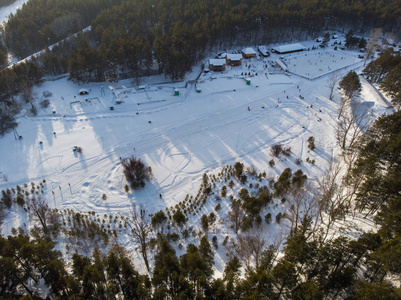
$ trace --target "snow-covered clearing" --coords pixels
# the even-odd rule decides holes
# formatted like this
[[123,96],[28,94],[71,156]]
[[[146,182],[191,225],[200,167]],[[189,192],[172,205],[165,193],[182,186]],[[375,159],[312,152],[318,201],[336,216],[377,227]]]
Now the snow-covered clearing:
[[1,8],[0,11],[0,23],[2,23],[7,22],[8,18],[9,18],[10,14],[15,14],[17,10],[21,8],[28,0],[16,0],[15,2],[7,6]]
[[340,70],[344,69],[349,71],[353,67],[362,61],[362,60],[356,57],[354,53],[351,54],[346,51],[327,49],[322,49],[318,50],[315,50],[311,52],[300,52],[288,55],[282,60],[287,64],[289,72],[312,79],[313,79],[332,72],[335,70]]
[[[197,93],[195,85],[183,83],[165,83],[164,75],[140,79],[140,89],[130,79],[114,83],[94,83],[79,86],[64,78],[46,81],[34,90],[36,105],[44,99],[43,91],[51,91],[50,106],[40,110],[36,118],[24,111],[19,119],[18,133],[23,139],[17,140],[12,132],[0,139],[0,172],[9,179],[0,183],[0,190],[46,179],[44,194],[51,207],[84,212],[94,211],[100,215],[127,215],[134,205],[145,208],[149,214],[173,206],[184,199],[187,194],[196,196],[204,173],[217,174],[224,165],[232,165],[238,160],[247,166],[252,165],[260,172],[266,171],[267,175],[261,184],[268,185],[268,178],[276,178],[288,166],[294,171],[301,168],[311,181],[322,175],[331,159],[340,153],[334,134],[337,112],[340,97],[337,92],[333,101],[329,100],[328,76],[317,77],[337,68],[342,76],[351,69],[361,67],[356,52],[341,52],[331,49],[319,50],[283,55],[283,61],[287,63],[291,72],[317,79],[309,80],[297,75],[280,73],[272,74],[269,70],[270,62],[280,58],[274,53],[271,57],[244,60],[242,66],[228,68],[223,72],[201,74],[196,87],[202,91]],[[126,183],[120,164],[120,159],[135,155],[152,167],[153,178],[142,190],[126,193],[124,187]],[[387,112],[387,106],[367,82],[363,81],[362,100],[375,116]],[[275,167],[269,167],[270,149],[275,143],[291,147],[293,155],[276,161]],[[3,225],[2,234],[9,234],[12,227],[20,226],[25,220],[24,215],[11,215]],[[219,246],[226,235],[233,232],[223,220],[210,230],[210,234],[219,236]],[[209,200],[198,215],[186,225],[200,229],[199,221],[201,214],[213,212],[217,202]],[[265,231],[274,239],[286,228],[277,224],[265,225]],[[216,260],[216,274],[224,270],[224,252],[220,246]],[[265,210],[263,216],[270,210],[274,216],[285,206],[278,202]],[[228,197],[220,201],[223,208],[217,215],[224,218],[229,207]],[[306,142],[311,135],[315,137],[316,151],[309,151]],[[126,236],[119,241],[130,250],[134,249],[131,239]],[[186,77],[187,81],[197,77],[201,69],[195,68],[194,72]],[[87,88],[89,95],[78,95],[80,88]],[[72,151],[73,146],[83,147],[81,154]],[[297,158],[304,160],[300,166],[294,162]],[[246,84],[247,77],[251,77],[251,85]],[[306,159],[315,160],[315,164],[307,163]],[[179,89],[179,95],[175,96],[175,88]],[[101,199],[104,193],[108,200]]]

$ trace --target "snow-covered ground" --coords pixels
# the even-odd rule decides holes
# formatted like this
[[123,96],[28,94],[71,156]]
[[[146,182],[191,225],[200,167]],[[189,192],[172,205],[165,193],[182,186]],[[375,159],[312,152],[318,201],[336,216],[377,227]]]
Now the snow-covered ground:
[[7,22],[8,18],[9,18],[10,14],[15,14],[17,10],[21,8],[28,0],[16,0],[15,2],[7,6],[1,8],[0,11],[0,23],[2,23]]
[[355,65],[361,62],[361,59],[357,58],[355,54],[351,54],[347,51],[343,51],[339,50],[335,51],[330,49],[321,49],[312,53],[298,52],[298,53],[286,56],[283,60],[287,65],[290,72],[312,79],[316,78],[325,74],[331,73],[334,70],[342,69],[349,70]]
[[[218,174],[224,165],[232,165],[238,161],[255,166],[259,173],[265,171],[268,178],[277,178],[285,168],[302,169],[311,181],[322,175],[331,159],[340,153],[334,133],[340,95],[336,92],[334,101],[329,100],[328,76],[317,77],[339,68],[340,75],[363,66],[356,52],[339,52],[330,48],[283,55],[283,59],[289,66],[291,72],[317,79],[309,80],[294,74],[272,73],[269,60],[274,61],[280,57],[273,53],[271,57],[244,60],[242,66],[228,68],[223,72],[202,73],[196,85],[200,92],[196,92],[195,85],[185,83],[198,76],[200,69],[196,67],[184,82],[169,83],[161,76],[142,78],[139,89],[132,79],[113,83],[96,83],[77,85],[64,78],[46,81],[34,90],[36,106],[44,99],[43,91],[51,91],[50,106],[40,110],[36,118],[24,110],[18,121],[17,134],[23,138],[17,140],[12,132],[0,139],[0,172],[9,179],[0,183],[0,190],[46,179],[45,196],[52,207],[83,212],[95,211],[100,214],[126,215],[134,205],[145,207],[150,214],[172,206],[185,199],[186,194],[195,196],[202,181],[203,173]],[[126,194],[124,190],[125,182],[119,159],[136,155],[152,168],[153,178],[144,189]],[[375,116],[388,112],[387,105],[366,81],[362,81],[362,100]],[[275,167],[269,167],[270,149],[275,143],[291,147],[293,155],[276,161]],[[6,218],[2,233],[7,235],[12,227],[20,226],[23,218]],[[199,215],[213,211],[216,204],[213,200],[204,207]],[[317,150],[308,152],[307,141],[313,135]],[[223,240],[226,233],[223,225],[217,225],[213,234],[221,234]],[[224,270],[223,258],[217,258],[216,273]],[[188,224],[200,228],[198,216]],[[83,147],[81,154],[72,151],[73,146]],[[81,88],[87,88],[89,95],[78,95]],[[304,160],[300,166],[294,162],[297,158]],[[122,243],[129,247],[132,243],[128,239]],[[306,163],[307,158],[315,160],[315,164]],[[245,81],[248,77],[252,80],[249,86]],[[222,200],[224,204],[228,210],[228,200]],[[270,235],[278,234],[278,227]],[[108,200],[101,199],[104,193]],[[174,95],[177,87],[179,95]]]

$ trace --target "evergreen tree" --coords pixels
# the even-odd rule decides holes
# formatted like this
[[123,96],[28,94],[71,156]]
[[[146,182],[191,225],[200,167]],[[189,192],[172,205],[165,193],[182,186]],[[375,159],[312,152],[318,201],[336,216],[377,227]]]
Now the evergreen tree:
[[401,57],[399,54],[395,55],[393,48],[387,48],[383,54],[379,56],[376,60],[371,61],[363,71],[365,76],[370,80],[374,82],[380,81],[387,76],[390,71],[399,64],[401,63]]
[[153,227],[157,227],[163,225],[167,220],[167,218],[165,214],[161,209],[159,212],[155,213],[155,214],[151,219],[152,228]]
[[134,268],[130,260],[127,256],[125,249],[117,245],[114,245],[106,259],[106,268],[108,283],[108,290],[114,291],[113,296],[122,293],[126,299],[147,299],[150,295],[150,279],[146,276],[140,275]]
[[393,102],[397,104],[401,104],[401,63],[399,63],[391,70],[383,80],[382,84],[383,90],[384,90],[390,93],[390,94],[393,98]]
[[355,37],[352,30],[348,30],[350,31],[346,34],[346,38],[345,45],[347,48],[355,48],[358,44],[360,40],[359,38]]
[[76,283],[68,274],[60,251],[54,250],[55,243],[48,238],[46,240],[41,238],[31,239],[21,228],[15,236],[10,236],[6,239],[0,237],[0,264],[2,268],[1,294],[13,293],[20,288],[24,289],[31,295],[33,295],[33,290],[28,283],[29,279],[36,284],[42,279],[44,284],[48,287],[51,293],[56,297],[66,298],[72,296],[77,295]]
[[354,97],[359,96],[362,87],[358,76],[356,72],[355,71],[351,71],[347,73],[347,75],[340,81],[339,85],[344,92],[345,96],[349,99],[351,99]]
[[353,294],[349,299],[356,300],[369,300],[367,299],[375,300],[373,299],[382,300],[393,300],[400,299],[401,295],[401,291],[399,288],[395,288],[391,283],[387,282],[382,282],[378,284],[365,282],[363,281],[358,281],[353,287]]
[[322,290],[318,287],[316,283],[312,282],[304,282],[306,283],[302,283],[295,288],[292,294],[292,299],[298,300],[302,300],[306,299],[311,300],[320,300],[324,299],[324,294]]
[[186,218],[183,212],[179,209],[173,214],[173,219],[175,223],[179,226],[181,226],[186,223]]
[[157,242],[158,251],[155,255],[154,260],[155,261],[154,266],[152,282],[154,286],[155,290],[155,296],[160,299],[160,297],[164,295],[168,295],[172,298],[177,297],[180,293],[182,288],[186,288],[182,284],[180,277],[181,273],[180,264],[175,251],[168,242],[167,238],[159,234]]
[[363,49],[367,46],[367,42],[365,38],[362,37],[359,41],[358,46],[359,49]]
[[294,264],[288,261],[284,260],[280,260],[277,264],[272,271],[272,275],[274,279],[274,284],[277,290],[277,299],[279,299],[283,291],[291,292],[296,285],[298,281],[298,275],[295,268]]
[[202,228],[206,233],[209,227],[209,224],[207,215],[205,214],[203,214],[201,218],[201,224]]
[[189,244],[187,247],[187,251],[180,259],[180,263],[182,274],[190,283],[192,287],[193,294],[197,297],[203,297],[206,290],[208,289],[211,276],[213,274],[212,267],[209,263],[207,259],[203,256],[195,245]]
[[[357,180],[363,178],[357,197],[357,206],[361,209],[370,208],[369,214],[377,210],[390,199],[398,196],[401,184],[400,181],[400,148],[401,111],[388,116],[379,118],[365,136],[365,140],[361,147],[359,156],[351,175],[350,179]],[[387,166],[384,170],[381,166]]]
[[208,267],[211,269],[213,265],[214,261],[214,253],[211,246],[209,241],[207,235],[204,235],[201,239],[199,247],[199,252],[204,261],[206,262]]
[[330,41],[330,33],[328,32],[327,31],[325,35],[324,36],[323,43],[326,47]]
[[[255,270],[251,270],[243,281],[240,287],[242,295],[246,299],[270,299],[275,298],[279,299],[279,294],[276,298],[273,287],[276,280],[272,274],[268,271],[263,270],[259,268]],[[277,278],[277,281],[281,280]]]

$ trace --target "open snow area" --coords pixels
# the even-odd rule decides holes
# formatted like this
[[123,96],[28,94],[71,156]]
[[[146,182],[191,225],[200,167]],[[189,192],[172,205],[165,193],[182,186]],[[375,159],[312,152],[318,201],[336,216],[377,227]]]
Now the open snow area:
[[7,22],[8,18],[9,18],[10,14],[15,14],[17,10],[23,6],[28,0],[16,0],[15,2],[7,6],[1,8],[0,11],[0,23],[2,23]]
[[[217,175],[223,166],[240,161],[246,166],[253,165],[259,173],[264,171],[268,174],[261,184],[268,185],[268,178],[277,178],[287,166],[294,171],[301,168],[311,182],[322,175],[331,159],[341,153],[334,135],[340,98],[337,90],[333,101],[329,100],[328,76],[336,69],[342,76],[352,69],[360,71],[364,61],[357,58],[357,52],[328,49],[318,49],[294,54],[280,55],[274,54],[266,58],[244,59],[241,66],[229,67],[223,72],[200,73],[200,68],[196,68],[183,82],[166,82],[164,75],[142,78],[138,87],[132,79],[113,83],[106,82],[77,85],[64,78],[48,80],[34,90],[34,102],[37,107],[44,100],[43,91],[51,92],[49,108],[40,109],[37,116],[29,115],[29,105],[18,119],[19,125],[15,133],[11,132],[0,139],[0,174],[6,175],[7,181],[0,182],[0,189],[10,188],[27,183],[46,180],[44,195],[50,206],[61,210],[70,209],[81,212],[95,211],[100,214],[127,215],[134,205],[145,208],[149,214],[175,205],[187,195],[196,195],[204,173]],[[152,168],[153,178],[142,190],[127,193],[123,190],[126,183],[119,160],[132,156],[139,157]],[[375,117],[388,111],[388,106],[368,83],[362,79],[361,100]],[[292,156],[278,159],[274,167],[269,167],[270,149],[275,143],[291,147]],[[25,219],[15,215],[6,219],[1,234],[9,234],[12,227],[21,226]],[[199,228],[200,215],[214,211],[215,200],[209,201],[195,219],[190,219],[188,226]],[[230,230],[223,222],[216,225],[211,231],[221,242]],[[279,57],[290,68],[288,73],[273,71],[272,65]],[[220,201],[223,208],[217,215],[223,218],[229,207],[229,198]],[[315,139],[316,151],[309,151],[306,142],[312,135]],[[272,223],[269,234],[273,237],[283,229]],[[217,274],[224,269],[223,259],[216,258]],[[279,212],[282,208],[280,204],[267,210]],[[82,147],[82,153],[73,152],[73,146]],[[79,95],[79,91],[85,87],[89,95]],[[132,249],[131,241],[127,239],[124,245]],[[299,157],[304,162],[298,165],[294,162]],[[306,162],[307,158],[315,161],[314,165]],[[191,82],[200,74],[196,84]],[[104,193],[108,200],[101,199]],[[245,81],[250,77],[250,85]]]
[[289,71],[298,75],[308,77],[306,78],[314,79],[323,75],[330,73],[335,70],[351,70],[354,65],[357,67],[361,60],[354,55],[347,53],[348,51],[326,49],[322,49],[318,51],[312,51],[312,53],[302,52],[286,56],[283,60],[288,67]]

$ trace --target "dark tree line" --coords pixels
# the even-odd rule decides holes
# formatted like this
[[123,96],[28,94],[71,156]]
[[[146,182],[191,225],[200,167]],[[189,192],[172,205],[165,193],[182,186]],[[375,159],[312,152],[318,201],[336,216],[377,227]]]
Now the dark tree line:
[[[372,18],[377,12],[374,3],[366,1],[364,9],[341,1],[332,6],[325,2],[314,3],[295,1],[276,2],[254,1],[241,1],[237,3],[208,1],[176,1],[172,4],[162,1],[151,4],[147,1],[130,1],[114,7],[99,14],[92,24],[101,53],[101,57],[107,61],[104,65],[119,66],[129,66],[135,76],[142,69],[148,69],[153,58],[157,60],[160,71],[168,75],[174,80],[182,78],[185,73],[190,70],[192,65],[199,60],[207,49],[222,48],[236,44],[247,43],[269,43],[275,41],[286,32],[305,32],[311,35],[316,35],[325,26],[334,28],[341,24],[353,24],[356,31],[359,27],[353,22],[366,14],[372,23],[368,27],[377,22],[384,24],[391,19],[374,22]],[[136,45],[127,49],[126,42],[132,39]],[[122,55],[128,52],[129,61]],[[382,6],[381,9],[387,10],[389,6]]]
[[7,61],[7,50],[3,44],[1,42],[0,45],[0,69],[4,67],[5,65],[6,67]]
[[[14,297],[26,293],[34,297],[38,294],[34,282],[42,281],[48,287],[50,296],[60,299],[75,299],[79,298],[108,299],[121,295],[128,299],[306,299],[319,299],[340,297],[350,299],[370,299],[372,294],[380,295],[382,299],[400,299],[401,290],[382,279],[389,273],[399,273],[399,261],[400,253],[398,240],[388,241],[382,233],[366,233],[356,240],[341,237],[323,242],[318,232],[311,235],[308,220],[304,220],[298,232],[287,240],[283,255],[278,259],[276,247],[267,246],[261,251],[257,266],[246,269],[245,276],[241,278],[241,269],[244,263],[243,258],[232,257],[225,266],[223,276],[217,279],[213,279],[214,252],[206,235],[202,237],[198,245],[188,244],[185,253],[179,258],[166,236],[160,235],[153,241],[154,257],[154,266],[151,279],[148,275],[141,275],[136,271],[129,254],[122,246],[114,245],[106,254],[96,248],[90,257],[73,253],[69,269],[59,251],[55,249],[55,243],[49,239],[30,237],[21,230],[6,238],[0,237],[0,265],[2,269],[0,276],[0,292],[3,296]],[[367,266],[362,276],[359,274],[361,265]]]
[[401,234],[400,220],[401,205],[400,190],[401,184],[400,180],[401,176],[400,160],[401,140],[400,130],[401,126],[401,113],[397,112],[391,115],[379,118],[365,136],[359,148],[360,152],[354,168],[348,179],[351,184],[362,179],[362,182],[358,190],[357,199],[357,208],[368,211],[368,214],[375,214],[375,221],[380,226],[380,230],[374,235],[377,242],[375,248],[367,258],[369,264],[367,273],[370,277],[370,282],[382,282],[386,275],[393,273],[397,274],[401,274],[401,262],[399,256],[401,249]]
[[33,84],[39,84],[42,80],[42,72],[38,65],[32,61],[16,64],[11,68],[5,68],[0,71],[0,136],[17,126],[15,119],[15,115],[20,111],[20,103],[13,98],[20,93],[26,102],[31,102],[31,95]]
[[17,0],[0,0],[0,7],[7,6],[15,2]]
[[400,176],[401,172],[400,161],[401,157],[400,153],[401,137],[400,133],[401,123],[401,113],[397,112],[389,116],[379,118],[373,126],[364,137],[360,154],[352,174],[352,179],[363,176],[363,182],[358,195],[358,207],[361,209],[369,209],[371,213],[381,209],[387,202],[390,199],[398,197],[401,191]]
[[155,59],[158,63],[160,72],[164,72],[174,80],[182,78],[192,65],[201,59],[206,51],[216,48],[222,49],[226,47],[247,43],[255,44],[268,43],[316,35],[323,29],[341,29],[345,27],[352,28],[357,32],[366,32],[378,26],[389,32],[399,29],[400,0],[394,0],[379,4],[373,0],[365,0],[358,4],[347,1],[302,1],[298,0],[284,1],[238,1],[234,3],[227,1],[196,0],[188,1],[166,1],[134,0],[122,2],[106,0],[78,1],[74,0],[54,1],[33,0],[28,3],[10,19],[5,28],[5,39],[10,50],[19,56],[24,56],[43,48],[91,24],[92,28],[89,43],[80,43],[77,49],[70,54],[58,57],[57,51],[45,55],[45,62],[46,73],[52,74],[65,71],[67,66],[74,81],[116,80],[120,77],[129,77],[147,74]]
[[29,294],[33,297],[38,296],[34,283],[38,283],[43,280],[51,295],[60,299],[90,298],[95,299],[108,299],[114,295],[121,293],[128,299],[147,299],[150,283],[148,277],[138,274],[124,249],[116,245],[106,255],[98,249],[94,250],[91,258],[76,254],[72,254],[72,267],[69,271],[60,251],[54,249],[55,243],[49,239],[37,238],[32,238],[21,230],[14,235],[7,238],[0,237],[0,253],[1,279],[0,294],[5,297],[15,297],[23,292]]
[[21,58],[25,57],[42,49],[49,45],[59,41],[65,38],[71,34],[77,32],[90,25],[90,22],[98,15],[101,10],[120,4],[122,1],[110,0],[90,0],[86,1],[70,0],[33,0],[24,4],[23,7],[10,17],[5,27],[5,40],[8,47],[15,55]]

